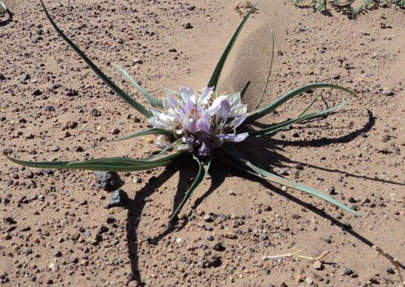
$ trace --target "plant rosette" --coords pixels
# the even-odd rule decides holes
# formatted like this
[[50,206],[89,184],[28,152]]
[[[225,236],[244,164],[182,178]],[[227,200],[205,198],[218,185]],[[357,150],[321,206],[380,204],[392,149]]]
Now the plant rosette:
[[132,85],[147,99],[151,106],[147,108],[125,92],[100,70],[59,28],[53,20],[45,6],[41,0],[42,5],[48,19],[58,33],[102,80],[120,97],[148,119],[150,124],[151,128],[125,137],[117,140],[125,140],[144,135],[157,135],[157,144],[163,149],[159,154],[146,159],[133,159],[125,157],[109,157],[84,161],[59,161],[45,162],[25,161],[8,157],[14,162],[25,166],[41,168],[71,169],[103,171],[136,171],[152,169],[158,167],[168,165],[181,156],[190,156],[198,163],[198,172],[193,182],[187,191],[182,201],[173,212],[170,217],[171,222],[176,218],[193,192],[203,180],[209,170],[213,159],[219,161],[257,177],[297,190],[307,193],[329,202],[355,215],[361,214],[330,196],[317,190],[292,181],[262,169],[256,166],[244,157],[234,144],[254,138],[273,134],[294,124],[328,115],[345,106],[347,102],[316,112],[309,112],[317,99],[317,97],[295,118],[265,126],[260,129],[255,129],[251,126],[257,120],[270,113],[291,99],[311,90],[323,88],[331,88],[354,94],[351,90],[337,85],[326,83],[313,83],[295,89],[280,97],[270,104],[260,107],[270,79],[274,52],[274,35],[272,54],[269,71],[264,90],[256,107],[253,111],[248,112],[247,107],[241,100],[251,82],[248,82],[242,90],[231,95],[223,95],[217,92],[218,82],[222,69],[230,52],[247,20],[256,8],[258,1],[242,20],[224,51],[206,87],[197,93],[188,87],[181,87],[179,92],[169,90],[167,97],[162,101],[155,97],[147,91],[123,69],[117,65],[114,65]]

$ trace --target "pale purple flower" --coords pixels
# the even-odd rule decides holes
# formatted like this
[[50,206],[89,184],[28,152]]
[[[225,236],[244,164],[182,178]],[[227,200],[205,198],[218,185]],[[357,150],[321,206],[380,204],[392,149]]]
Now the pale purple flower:
[[178,95],[169,94],[163,102],[163,110],[153,109],[152,111],[153,115],[150,119],[150,124],[156,128],[172,131],[175,137],[182,138],[183,144],[178,149],[191,152],[196,152],[198,156],[210,156],[211,150],[220,147],[225,141],[232,142],[240,142],[246,139],[248,135],[247,133],[236,134],[235,130],[243,123],[247,116],[247,106],[242,104],[239,92],[229,96],[223,95],[219,96],[215,93],[213,88],[204,88],[201,93],[196,93],[190,88],[186,87],[182,87]]

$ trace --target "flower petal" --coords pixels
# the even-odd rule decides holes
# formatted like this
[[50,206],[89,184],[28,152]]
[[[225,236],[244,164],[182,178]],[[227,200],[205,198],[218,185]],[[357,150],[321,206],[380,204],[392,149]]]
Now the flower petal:
[[197,102],[197,105],[207,105],[210,99],[214,89],[213,87],[209,88],[208,87],[203,90],[203,91],[200,95]]
[[246,132],[247,133],[235,134],[220,134],[218,137],[224,141],[233,142],[239,142],[243,141],[247,138],[249,134]]

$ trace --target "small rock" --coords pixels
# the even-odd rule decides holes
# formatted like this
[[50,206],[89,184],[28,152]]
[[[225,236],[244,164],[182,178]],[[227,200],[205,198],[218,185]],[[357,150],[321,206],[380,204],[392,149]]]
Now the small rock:
[[109,202],[105,208],[108,209],[114,207],[122,207],[126,206],[127,202],[128,202],[128,198],[127,194],[122,190],[120,189],[113,192],[110,197],[110,201]]
[[323,268],[323,264],[318,260],[316,260],[313,264],[313,268],[317,270],[322,270]]
[[185,29],[192,29],[193,27],[191,23],[188,22],[183,25]]
[[108,217],[106,221],[107,224],[112,224],[116,222],[116,219],[112,217]]
[[78,95],[78,92],[76,90],[72,89],[66,89],[65,91],[65,95],[69,97],[73,97]]
[[393,93],[392,89],[386,88],[384,88],[383,93],[384,96],[390,96],[394,95],[394,91]]
[[222,252],[222,251],[226,251],[224,250],[226,249],[222,243],[218,242],[219,243],[216,243],[213,247],[214,250]]
[[60,147],[56,145],[52,145],[54,146],[51,146],[50,151],[55,152],[59,151],[60,149]]
[[29,74],[28,73],[24,73],[20,75],[22,76],[20,77],[22,81],[26,81],[30,79],[31,78]]
[[97,185],[101,188],[106,191],[111,191],[115,190],[120,187],[122,183],[119,176],[116,172],[96,171],[95,173],[96,181]]
[[6,80],[6,76],[5,78],[4,74],[0,73],[0,81]]
[[139,58],[135,58],[134,60],[134,64],[143,64],[143,60]]
[[97,117],[101,116],[101,112],[99,110],[95,108],[93,108],[90,113],[91,116]]
[[213,255],[210,259],[208,263],[209,266],[215,267],[219,267],[222,263],[221,257],[216,255]]
[[287,175],[290,174],[286,171],[288,170],[282,169],[280,169],[279,174],[282,175]]
[[11,224],[16,224],[17,222],[13,219],[15,218],[9,217],[5,217],[3,218],[6,223]]
[[54,272],[58,272],[59,271],[59,267],[58,264],[54,263],[50,263],[52,264],[49,264],[48,268],[52,271]]
[[214,221],[211,215],[208,214],[204,216],[204,221],[209,222],[213,222]]
[[389,267],[386,269],[386,272],[389,274],[395,274],[395,272],[393,268]]
[[55,254],[54,256],[57,257],[62,257],[63,254],[62,253],[59,249]]
[[55,83],[52,87],[52,89],[56,90],[57,89],[61,87],[61,84],[57,83]]
[[345,269],[342,275],[345,276],[349,276],[353,274],[354,274],[353,270],[349,268],[345,268]]
[[40,89],[35,89],[32,93],[33,96],[38,96],[42,94],[42,91],[38,90]]

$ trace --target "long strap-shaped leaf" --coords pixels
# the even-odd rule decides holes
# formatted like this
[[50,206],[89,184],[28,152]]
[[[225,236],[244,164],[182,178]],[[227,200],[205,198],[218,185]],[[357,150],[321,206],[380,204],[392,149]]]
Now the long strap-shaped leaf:
[[25,166],[39,168],[71,169],[84,170],[109,171],[135,171],[151,169],[171,163],[173,159],[183,154],[179,152],[160,159],[152,161],[140,160],[136,160],[128,158],[105,158],[80,162],[70,161],[48,162],[41,162],[25,161],[12,158],[9,157],[10,160],[18,164]]
[[0,1],[0,8],[1,8],[0,12],[0,16],[2,16],[8,13],[8,9],[4,3]]
[[243,27],[250,16],[255,9],[259,2],[259,0],[252,6],[250,10],[239,25],[227,46],[226,47],[216,66],[208,84],[208,87],[215,87],[215,91],[217,91],[217,87],[218,81],[224,65],[228,56],[234,45]]
[[194,181],[190,187],[187,191],[182,201],[170,217],[169,221],[172,221],[177,218],[177,217],[179,213],[182,209],[187,201],[191,196],[194,191],[202,181],[206,175],[210,167],[211,162],[211,158],[209,159],[208,160],[206,164],[203,164],[197,156],[193,155],[194,160],[198,163],[199,167],[199,169],[196,177]]
[[119,87],[108,77],[85,55],[63,32],[56,24],[51,17],[42,0],[40,1],[45,12],[47,17],[54,28],[57,32],[74,50],[86,63],[114,92],[120,97],[133,107],[139,112],[148,118],[152,116],[150,112],[146,108],[131,97],[127,94]]
[[123,137],[115,139],[114,141],[121,141],[141,136],[154,134],[155,135],[169,135],[167,136],[173,135],[173,132],[161,129],[156,128],[152,128],[152,129],[145,130],[140,132]]
[[256,107],[256,109],[258,109],[262,102],[265,95],[267,91],[268,85],[269,84],[272,72],[273,63],[274,59],[275,43],[275,39],[273,31],[272,34],[272,48],[271,57],[268,74],[266,80],[265,86],[261,96]]
[[361,216],[361,213],[350,208],[332,197],[312,188],[303,185],[298,183],[293,182],[284,178],[268,172],[254,165],[240,156],[240,154],[236,154],[226,148],[221,149],[235,162],[229,161],[226,162],[236,168],[247,172],[258,177],[263,178],[275,183],[289,187],[293,189],[301,191],[310,194],[319,198],[327,201],[353,214]]
[[292,98],[312,89],[327,88],[332,88],[342,90],[351,94],[356,95],[354,92],[349,89],[343,87],[338,85],[327,83],[316,83],[314,84],[310,84],[293,90],[289,92],[285,95],[279,98],[272,103],[254,112],[245,120],[244,124],[250,123],[262,117],[271,112]]
[[147,91],[135,80],[126,72],[123,68],[116,64],[113,64],[113,66],[119,70],[123,75],[132,85],[134,87],[142,94],[146,97],[150,104],[155,107],[163,107],[163,103]]
[[249,132],[249,137],[256,137],[268,134],[274,133],[281,130],[286,128],[291,125],[297,123],[307,120],[319,117],[333,112],[341,108],[347,104],[348,102],[346,101],[341,104],[325,110],[310,114],[301,116],[294,119],[289,120],[282,122],[278,124],[270,125],[272,126],[257,131]]

